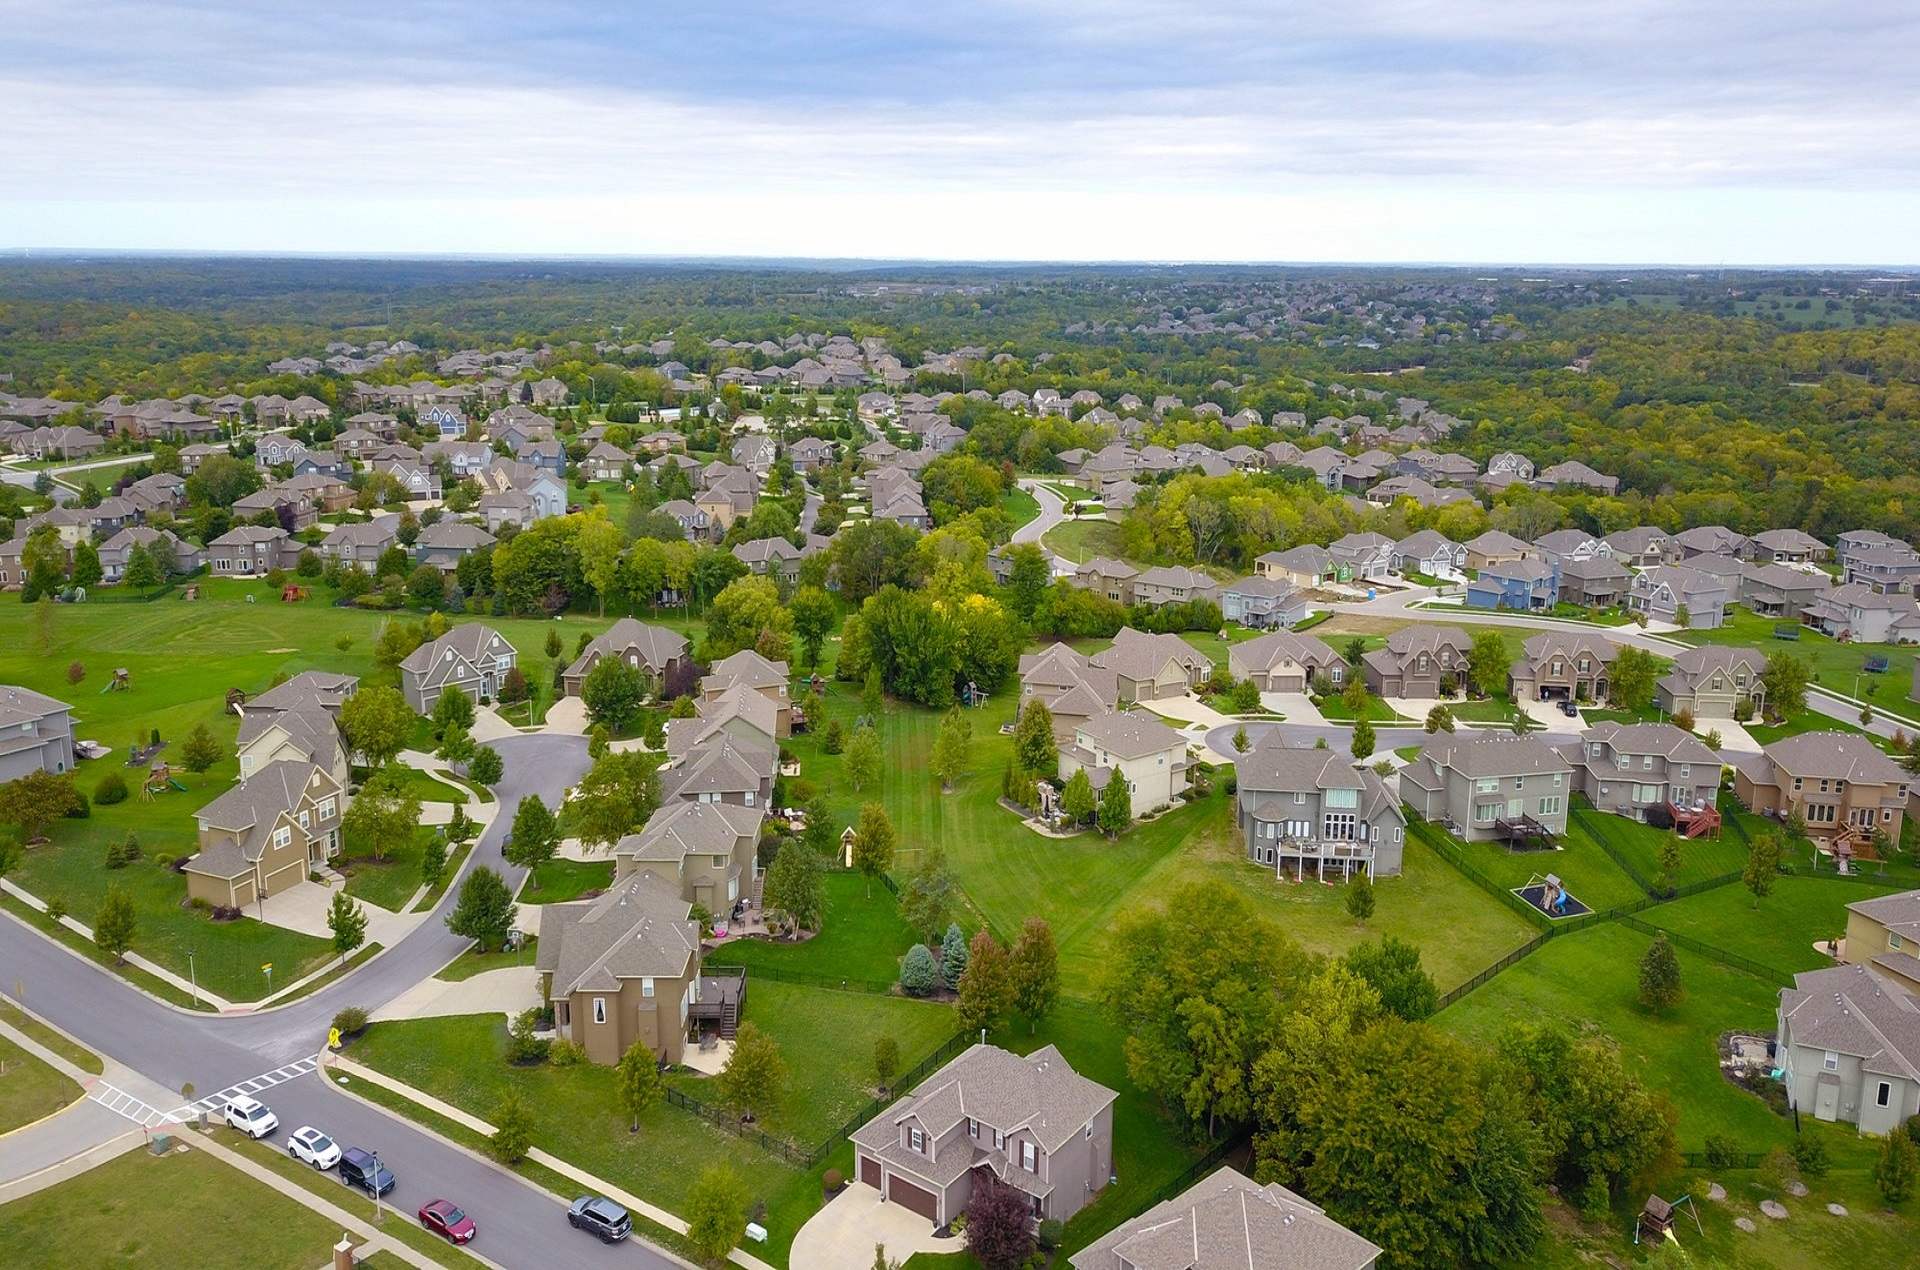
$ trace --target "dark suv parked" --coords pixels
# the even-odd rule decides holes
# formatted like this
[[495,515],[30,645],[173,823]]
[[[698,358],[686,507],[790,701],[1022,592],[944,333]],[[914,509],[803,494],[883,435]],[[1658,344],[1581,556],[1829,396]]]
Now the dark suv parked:
[[384,1196],[395,1187],[395,1177],[383,1164],[379,1164],[373,1154],[359,1148],[350,1148],[343,1150],[337,1170],[343,1182],[361,1189],[371,1196],[377,1195]]
[[631,1232],[630,1216],[623,1207],[603,1197],[583,1196],[575,1200],[568,1211],[568,1222],[576,1229],[583,1229],[595,1234],[605,1243],[614,1243],[625,1239]]

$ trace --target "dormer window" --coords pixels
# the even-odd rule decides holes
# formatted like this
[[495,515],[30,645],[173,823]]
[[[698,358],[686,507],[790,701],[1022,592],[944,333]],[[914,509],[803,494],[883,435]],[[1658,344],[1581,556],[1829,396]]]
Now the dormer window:
[[909,1149],[921,1154],[925,1154],[925,1136],[923,1130],[918,1127],[910,1127],[908,1133]]

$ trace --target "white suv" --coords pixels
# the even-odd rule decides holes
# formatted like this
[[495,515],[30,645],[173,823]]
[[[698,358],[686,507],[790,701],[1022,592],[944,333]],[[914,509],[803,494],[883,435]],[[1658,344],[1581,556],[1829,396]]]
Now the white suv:
[[309,1164],[316,1169],[327,1170],[337,1166],[341,1157],[341,1148],[326,1135],[311,1126],[303,1126],[292,1133],[287,1140],[287,1150],[293,1158]]
[[276,1115],[263,1104],[250,1097],[240,1096],[230,1101],[224,1109],[225,1120],[232,1127],[255,1139],[263,1138],[275,1132],[280,1126]]

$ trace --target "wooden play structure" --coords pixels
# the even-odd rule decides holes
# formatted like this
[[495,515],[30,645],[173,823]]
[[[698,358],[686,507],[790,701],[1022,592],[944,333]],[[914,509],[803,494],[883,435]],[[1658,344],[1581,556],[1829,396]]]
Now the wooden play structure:
[[1637,1246],[1645,1238],[1654,1242],[1669,1241],[1677,1245],[1679,1241],[1672,1231],[1677,1216],[1683,1206],[1696,1223],[1696,1229],[1705,1234],[1689,1194],[1670,1203],[1657,1195],[1649,1195],[1637,1219],[1633,1240]]
[[280,600],[287,603],[305,601],[309,595],[307,587],[295,584],[288,584],[282,588]]
[[182,593],[182,599],[188,601],[195,601],[199,599],[200,591],[198,584],[191,584]]
[[237,715],[243,714],[243,708],[248,696],[243,690],[236,688],[230,688],[226,694],[225,703],[225,712]]
[[116,668],[109,683],[103,687],[101,691],[102,695],[110,692],[130,690],[131,686],[130,671],[126,668]]
[[171,775],[170,766],[163,761],[151,765],[141,791],[141,801],[152,801],[155,796],[170,791],[186,792],[186,787]]

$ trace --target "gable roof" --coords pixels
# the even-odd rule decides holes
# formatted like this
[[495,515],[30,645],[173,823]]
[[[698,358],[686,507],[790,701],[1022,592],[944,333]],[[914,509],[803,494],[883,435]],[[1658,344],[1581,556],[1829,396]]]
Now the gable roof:
[[1795,975],[1795,987],[1781,990],[1781,1016],[1789,1023],[1793,1043],[1862,1058],[1864,1070],[1877,1075],[1893,1075],[1920,1082],[1920,1000],[1889,984],[1863,965],[1845,965]]
[[579,991],[618,991],[623,978],[676,978],[697,962],[700,947],[697,927],[688,919],[690,904],[679,896],[677,889],[650,875],[641,874],[616,885],[604,895],[589,901],[542,906],[536,969],[552,975],[551,996],[563,996]]
[[1372,1265],[1382,1249],[1328,1217],[1322,1209],[1276,1182],[1262,1187],[1230,1167],[1224,1166],[1186,1191],[1119,1226],[1071,1257],[1073,1270],[1356,1270]]

